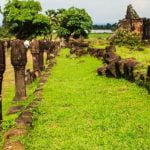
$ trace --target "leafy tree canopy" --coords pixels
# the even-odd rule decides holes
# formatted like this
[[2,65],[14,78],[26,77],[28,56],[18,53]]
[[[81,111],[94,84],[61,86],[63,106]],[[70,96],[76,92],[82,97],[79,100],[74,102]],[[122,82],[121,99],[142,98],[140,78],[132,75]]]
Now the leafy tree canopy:
[[60,16],[60,28],[58,28],[58,33],[60,37],[63,36],[61,37],[69,38],[70,36],[74,36],[72,37],[77,38],[81,36],[86,37],[91,30],[92,26],[93,23],[91,18],[88,14],[84,9],[74,8],[76,7],[72,7],[65,11],[62,11],[61,15]]
[[64,9],[59,9],[56,11],[52,10],[48,10],[46,13],[50,18],[51,19],[56,21],[56,28],[55,28],[57,32],[59,37],[62,37],[66,39],[69,39],[69,37],[79,38],[81,36],[86,37],[91,30],[92,26],[93,23],[91,18],[87,12],[86,13],[85,9],[81,9],[73,7],[70,8],[66,10]]
[[66,10],[62,8],[63,9],[56,9],[58,10],[51,9],[46,11],[46,15],[49,17],[51,26],[52,26],[52,30],[56,30],[56,29],[60,24],[59,16],[60,18],[60,16],[63,12],[64,11]]
[[40,12],[42,11],[41,5],[39,2],[32,0],[9,0],[9,1],[5,6],[3,12],[4,19],[3,20],[3,24],[8,28],[10,33],[14,34],[17,38],[24,39],[31,38],[35,37],[39,35],[45,35],[49,33],[50,31],[50,29],[49,18]]

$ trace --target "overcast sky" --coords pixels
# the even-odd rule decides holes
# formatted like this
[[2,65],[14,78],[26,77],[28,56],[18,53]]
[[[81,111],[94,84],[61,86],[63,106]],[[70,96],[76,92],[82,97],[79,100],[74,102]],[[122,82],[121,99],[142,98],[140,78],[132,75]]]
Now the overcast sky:
[[[39,0],[41,3],[44,11],[48,9],[67,8],[73,6],[81,8],[85,8],[87,11],[91,16],[95,24],[96,23],[112,23],[116,22],[120,19],[121,19],[125,16],[126,8],[128,4],[132,4],[133,6],[141,17],[145,17],[150,18],[150,0]],[[0,6],[4,6],[4,3],[8,0],[0,0]],[[0,23],[2,19],[2,16],[0,16]]]

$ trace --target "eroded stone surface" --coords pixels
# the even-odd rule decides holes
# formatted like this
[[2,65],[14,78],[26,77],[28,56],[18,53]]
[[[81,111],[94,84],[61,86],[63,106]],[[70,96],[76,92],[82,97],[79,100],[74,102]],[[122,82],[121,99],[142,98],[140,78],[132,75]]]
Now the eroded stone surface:
[[19,136],[23,136],[23,135],[27,134],[27,130],[23,128],[14,128],[10,129],[5,133],[3,137],[4,137],[4,141],[8,140],[13,137]]
[[26,110],[27,111],[22,112],[19,117],[14,121],[16,121],[16,125],[19,127],[28,127],[32,126],[32,115],[33,115],[30,111]]
[[13,106],[10,108],[9,109],[7,114],[9,115],[12,114],[22,111],[24,108],[24,106],[23,105],[19,105],[17,106]]
[[36,108],[38,106],[39,102],[40,101],[35,101],[31,102],[27,108],[28,109]]
[[5,142],[3,146],[3,150],[25,150],[25,148],[23,144],[19,141],[9,141]]

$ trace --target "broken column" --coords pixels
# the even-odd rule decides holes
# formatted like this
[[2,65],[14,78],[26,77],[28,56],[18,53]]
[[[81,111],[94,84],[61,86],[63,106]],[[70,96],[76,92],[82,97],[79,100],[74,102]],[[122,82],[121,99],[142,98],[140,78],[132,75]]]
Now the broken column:
[[6,40],[4,43],[4,46],[5,52],[9,53],[7,52],[9,52],[10,44],[10,40]]
[[55,57],[53,53],[54,46],[54,42],[50,41],[47,41],[46,47],[47,53],[46,63],[50,62],[51,59]]
[[147,73],[147,77],[146,82],[147,82],[146,86],[148,90],[148,91],[150,95],[150,64],[148,67]]
[[40,71],[43,71],[45,69],[44,62],[44,51],[46,47],[46,41],[40,40],[39,43],[39,53],[40,51],[39,56],[39,65]]
[[2,86],[3,76],[5,69],[5,55],[4,46],[4,42],[0,41],[0,124],[1,126],[2,116]]
[[147,78],[150,79],[150,66],[149,64],[147,71]]
[[24,45],[24,42],[21,40],[17,39],[17,40],[12,41],[11,46],[12,47],[11,52],[11,62],[14,68],[15,74],[15,94],[14,101],[25,100],[26,98],[26,92],[25,75],[25,67],[27,63],[27,58],[26,49]]
[[39,51],[39,41],[35,39],[33,39],[31,43],[31,50],[33,61],[33,70],[36,76],[39,77],[40,75],[39,59],[40,52]]

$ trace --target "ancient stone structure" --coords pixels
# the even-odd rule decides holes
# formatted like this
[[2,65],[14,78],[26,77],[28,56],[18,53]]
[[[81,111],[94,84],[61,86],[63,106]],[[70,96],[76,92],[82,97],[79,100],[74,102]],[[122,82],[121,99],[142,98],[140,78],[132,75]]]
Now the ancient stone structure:
[[49,60],[50,62],[51,56],[50,58],[51,52],[51,43],[52,42],[48,41],[46,43],[46,50],[45,48],[47,55],[46,62],[47,64]]
[[47,56],[46,61],[47,62],[54,58],[57,53],[56,48],[58,48],[55,42],[51,41],[47,41],[46,48],[47,52]]
[[125,18],[128,19],[139,19],[140,18],[136,11],[134,10],[131,4],[129,5],[128,5],[126,14]]
[[150,39],[150,19],[146,19],[146,17],[143,21],[143,39],[145,40]]
[[89,54],[97,58],[102,58],[104,54],[105,49],[93,48],[89,47],[87,51]]
[[136,60],[134,58],[122,59],[121,58],[121,57],[116,54],[115,51],[116,49],[114,45],[110,44],[110,46],[106,47],[105,51],[104,51],[105,53],[103,55],[103,59],[106,64],[102,67],[100,67],[97,71],[99,75],[106,75],[108,77],[113,77],[118,78],[123,77],[128,80],[130,81],[134,81],[135,80],[134,73],[133,74],[134,69],[137,64]]
[[43,71],[45,69],[44,62],[44,50],[46,50],[46,44],[47,44],[45,40],[40,40],[39,43],[39,53],[40,51],[39,56],[39,65],[40,71]]
[[118,25],[119,29],[124,29],[135,33],[142,36],[143,32],[143,19],[141,19],[133,8],[132,5],[129,5],[127,8],[127,13],[126,11],[125,19],[124,19],[120,21],[119,21]]
[[81,56],[87,54],[88,51],[91,51],[89,48],[87,52],[87,48],[89,47],[89,43],[88,42],[81,39],[77,40],[72,38],[73,39],[70,39],[69,43],[68,41],[68,46],[70,49],[70,54],[75,54],[75,55],[80,57]]
[[133,9],[132,5],[130,5],[127,7],[127,11],[124,19],[120,20],[118,24],[118,29],[123,30],[121,29],[126,30],[130,32],[135,33],[140,36],[141,36],[141,38],[145,40],[146,39],[150,39],[150,19],[142,18],[140,18],[136,11]]
[[30,69],[27,69],[25,73],[25,80],[26,84],[31,84],[36,78],[36,77],[35,73],[30,71]]
[[147,80],[150,81],[150,66],[149,64],[147,71]]
[[14,101],[17,101],[26,99],[26,92],[25,75],[25,68],[27,61],[27,59],[26,50],[24,46],[24,42],[21,40],[14,40],[13,42],[12,40],[11,46],[12,50],[11,48],[11,62],[14,68],[15,74],[15,86],[16,90],[15,88],[16,93],[15,94]]
[[1,96],[2,92],[2,88],[3,74],[5,70],[5,55],[4,46],[4,42],[0,41],[0,123],[1,125],[2,115],[2,94]]
[[[132,82],[136,82],[138,85],[146,87],[149,93],[150,93],[150,64],[147,69],[147,74],[145,71],[145,73],[140,71],[139,67],[141,67],[141,63],[140,63],[134,58],[129,58],[123,59],[115,53],[115,45],[114,47],[111,43],[110,46],[106,47],[104,51],[103,49],[103,56],[101,57],[103,60],[105,64],[101,67],[97,69],[97,73],[100,75],[108,77],[123,78],[124,78],[127,80]],[[92,55],[98,58],[100,58],[98,54],[97,56],[97,51],[93,52],[95,53],[89,53]]]
[[33,70],[38,78],[39,75],[40,77],[40,68],[39,65],[40,67],[39,62],[39,57],[40,53],[39,48],[39,41],[35,39],[33,39],[31,43],[31,51],[33,59]]

